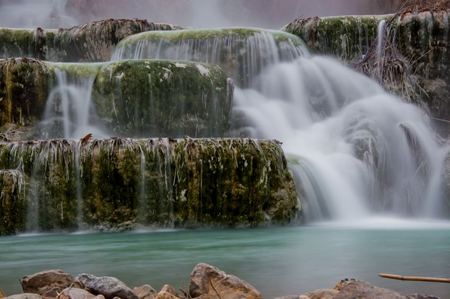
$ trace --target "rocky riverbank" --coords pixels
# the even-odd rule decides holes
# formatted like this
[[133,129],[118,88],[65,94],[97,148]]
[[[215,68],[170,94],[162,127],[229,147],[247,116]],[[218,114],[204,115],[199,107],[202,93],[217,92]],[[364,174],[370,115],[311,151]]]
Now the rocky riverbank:
[[[97,277],[93,275],[82,273],[75,277],[60,270],[49,270],[22,277],[20,280],[24,293],[8,296],[0,290],[0,298],[21,299],[40,299],[44,298],[73,299],[171,299],[184,298],[213,299],[255,299],[262,298],[261,293],[251,285],[237,277],[226,273],[211,265],[201,263],[196,265],[191,273],[189,288],[177,290],[169,285],[164,285],[159,292],[148,284],[138,287],[131,288],[115,277]],[[322,289],[300,295],[291,295],[275,298],[279,299],[315,299],[324,298],[328,299],[361,298],[430,299],[439,299],[433,296],[418,294],[403,295],[392,290],[377,287],[365,282],[352,279],[343,279],[332,289]]]

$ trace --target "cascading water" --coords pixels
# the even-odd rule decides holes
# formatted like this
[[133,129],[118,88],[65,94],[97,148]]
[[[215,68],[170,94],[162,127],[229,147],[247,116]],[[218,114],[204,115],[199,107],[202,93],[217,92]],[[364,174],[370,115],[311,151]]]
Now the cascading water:
[[265,66],[278,63],[282,61],[289,61],[308,54],[303,42],[294,36],[283,32],[248,28],[223,28],[221,29],[195,29],[166,32],[146,32],[129,37],[120,42],[112,56],[112,60],[131,59],[160,59],[181,60],[203,62],[220,65],[240,86],[248,86]]
[[437,215],[439,198],[439,176],[446,150],[439,146],[428,126],[426,117],[419,108],[405,103],[383,91],[375,82],[346,68],[329,58],[315,57],[310,59],[302,58],[290,63],[283,63],[270,67],[258,79],[252,89],[237,90],[235,94],[235,113],[245,114],[252,138],[277,138],[284,143],[283,147],[286,152],[294,155],[291,165],[296,175],[299,192],[305,201],[304,207],[306,220],[340,219],[347,220],[364,217],[376,213],[391,213],[395,215],[420,217]]
[[92,89],[94,81],[93,77],[69,79],[66,72],[57,68],[55,69],[56,79],[56,85],[51,91],[46,104],[43,121],[39,124],[42,139],[53,138],[67,138],[78,139],[83,137],[88,134],[92,134],[97,137],[106,137],[107,135],[101,124],[97,119],[95,108],[91,100],[92,96]]

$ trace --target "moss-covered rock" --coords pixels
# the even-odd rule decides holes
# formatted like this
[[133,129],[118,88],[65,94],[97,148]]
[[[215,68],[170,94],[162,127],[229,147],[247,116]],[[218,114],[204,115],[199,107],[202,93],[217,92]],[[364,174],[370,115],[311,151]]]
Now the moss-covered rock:
[[[11,124],[22,126],[30,126],[42,118],[47,99],[52,88],[58,84],[55,69],[67,73],[68,83],[74,85],[81,78],[93,78],[89,83],[93,85],[92,98],[102,123],[116,136],[143,137],[157,137],[161,136],[182,137],[186,135],[197,137],[223,137],[228,128],[233,90],[233,85],[222,70],[217,66],[191,62],[137,60],[102,63],[63,63],[43,62],[35,59],[22,58],[14,59],[0,60],[0,126]],[[61,109],[56,105],[48,109]]]
[[0,58],[22,57],[23,56],[41,59],[51,61],[74,62],[97,62],[109,60],[116,44],[125,37],[138,33],[155,30],[175,30],[182,27],[167,24],[163,24],[148,22],[145,20],[109,19],[89,23],[72,27],[67,29],[62,28],[58,30],[37,28],[38,29],[18,29],[0,28]]
[[24,126],[32,125],[41,118],[50,89],[52,76],[49,67],[44,63],[35,59],[22,58],[12,59],[0,60],[0,125],[13,124]]
[[162,136],[181,137],[185,135],[196,137],[218,137],[223,136],[228,128],[233,90],[233,86],[223,71],[217,66],[199,63],[158,60],[127,60],[105,64],[96,78],[94,85],[93,98],[100,116],[105,121],[107,126],[117,135],[135,137],[157,137]]
[[[270,223],[287,224],[294,220],[300,208],[293,179],[281,147],[277,142],[251,139],[123,139],[113,138],[83,142],[56,140],[0,143],[0,168],[14,168],[23,160],[23,171],[29,178],[26,201],[22,195],[20,202],[30,202],[28,227],[32,229],[49,230],[75,229],[80,225],[91,227],[100,225],[112,227],[132,223],[138,223],[154,227],[168,227],[255,226]],[[12,228],[1,227],[1,233],[11,233],[15,231],[23,231],[26,226],[24,214],[27,206],[21,205],[18,213],[9,204],[4,207],[1,214],[3,223],[13,212],[23,216],[17,217]],[[20,189],[7,190],[11,197]]]
[[128,59],[167,59],[205,62],[219,65],[229,76],[236,80],[237,85],[248,86],[251,80],[266,66],[272,63],[284,60],[290,60],[301,55],[307,55],[307,50],[303,41],[294,35],[283,32],[250,28],[222,28],[220,29],[193,29],[173,31],[160,31],[146,32],[127,37],[119,43],[113,56],[113,60]]
[[366,52],[376,38],[378,25],[380,21],[389,17],[387,14],[386,16],[347,16],[298,19],[288,24],[281,30],[298,36],[305,41],[310,48],[318,53],[335,56],[340,58],[344,61],[353,64],[357,63]]
[[0,235],[7,235],[14,234],[20,231],[24,231],[26,222],[27,198],[26,188],[27,186],[27,178],[21,170],[0,170],[0,187],[1,191],[0,196]]

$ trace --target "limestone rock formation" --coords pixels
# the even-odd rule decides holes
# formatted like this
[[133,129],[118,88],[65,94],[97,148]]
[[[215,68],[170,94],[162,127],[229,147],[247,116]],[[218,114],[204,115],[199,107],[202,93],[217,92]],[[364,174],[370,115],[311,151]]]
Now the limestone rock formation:
[[[284,153],[279,144],[273,141],[246,139],[128,139],[113,138],[109,139],[92,139],[85,143],[72,140],[54,140],[0,143],[0,168],[6,169],[15,168],[23,160],[23,172],[29,179],[28,187],[36,193],[30,200],[30,204],[40,208],[36,210],[23,208],[15,212],[18,216],[15,225],[18,231],[26,227],[27,212],[34,211],[32,229],[51,230],[74,230],[81,224],[86,227],[104,226],[106,228],[131,227],[137,223],[158,227],[222,227],[257,226],[269,223],[288,224],[295,220],[300,208],[292,175],[289,171]],[[19,202],[27,201],[26,192],[20,196]],[[82,202],[78,199],[77,190],[82,190]],[[0,188],[6,188],[0,179]]]
[[[203,62],[219,65],[235,82],[239,86],[247,87],[251,84],[251,79],[257,76],[263,68],[277,61],[282,61],[296,57],[305,52],[305,46],[303,41],[294,35],[283,32],[249,28],[221,28],[217,29],[194,29],[162,32],[160,31],[146,32],[127,37],[119,43],[113,56],[113,60],[128,59],[158,59],[185,60]],[[277,47],[278,53],[274,51]]]
[[5,298],[12,299],[42,299],[43,297],[37,294],[29,293],[26,293],[22,294],[12,295]]
[[215,267],[207,264],[198,264],[193,270],[191,274],[191,279],[189,289],[189,293],[193,298],[205,295],[214,297],[216,296],[223,299],[257,299],[262,297],[259,291],[246,282],[232,275],[227,274]]
[[16,124],[22,126],[32,125],[42,117],[44,107],[50,91],[51,79],[51,70],[46,64],[36,59],[22,58],[14,58],[12,59],[0,60],[0,125],[11,124]]
[[142,32],[156,30],[175,30],[182,27],[165,24],[153,23],[145,20],[115,19],[108,19],[106,20],[96,21],[68,28],[54,29],[45,29],[39,28],[33,29],[20,29],[0,28],[0,59],[13,57],[24,56],[51,61],[84,62],[100,62],[109,60],[116,44],[124,38],[130,35]]
[[[27,126],[35,125],[43,116],[47,100],[52,89],[62,83],[58,81],[56,70],[66,74],[68,86],[73,87],[80,80],[91,79],[93,100],[102,123],[117,136],[152,137],[164,136],[179,137],[186,135],[197,137],[214,137],[224,136],[229,125],[233,86],[223,71],[217,66],[200,63],[186,62],[132,60],[97,64],[45,63],[35,59],[20,58],[14,59],[0,60],[0,122],[0,126],[8,125]],[[48,105],[48,110],[57,112],[61,110],[57,100],[54,105]],[[36,134],[53,130],[45,127],[36,127]],[[60,134],[64,130],[52,129]]]
[[[57,296],[56,292],[61,292],[65,289],[71,286],[74,282],[73,276],[60,270],[48,270],[31,275],[23,277],[20,282],[25,293],[32,293],[40,295]],[[53,294],[48,294],[49,290]]]
[[89,289],[91,293],[95,294],[99,294],[103,295],[107,299],[112,299],[116,297],[127,299],[139,299],[139,297],[129,288],[121,281],[117,278],[104,276],[102,277],[97,277],[93,275],[83,273],[83,274],[78,275],[75,279],[80,282]]

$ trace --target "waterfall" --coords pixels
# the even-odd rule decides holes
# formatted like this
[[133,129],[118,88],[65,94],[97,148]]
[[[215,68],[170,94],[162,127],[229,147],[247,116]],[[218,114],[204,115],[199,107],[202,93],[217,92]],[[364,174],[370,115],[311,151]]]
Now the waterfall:
[[94,77],[80,78],[68,78],[66,71],[55,68],[56,80],[56,86],[52,88],[46,103],[43,120],[40,124],[41,137],[44,139],[51,138],[69,138],[78,139],[83,137],[88,134],[92,134],[97,137],[103,137],[107,136],[101,124],[96,121],[97,117],[95,108],[92,102],[92,89],[94,81]]
[[221,66],[238,85],[248,86],[251,82],[267,65],[272,65],[284,61],[289,61],[300,56],[309,55],[303,42],[296,36],[278,31],[247,28],[222,28],[220,29],[194,29],[165,32],[158,31],[146,32],[129,37],[120,42],[112,56],[112,60],[133,59],[163,59],[205,62]]
[[350,220],[380,213],[416,217],[437,216],[440,197],[438,190],[440,175],[446,149],[439,146],[429,127],[427,118],[421,110],[387,93],[373,81],[346,68],[330,58],[315,57],[311,58],[301,58],[289,63],[283,63],[269,67],[250,89],[239,89],[235,94],[235,114],[245,114],[248,128],[240,128],[258,138],[276,138],[283,142],[283,148],[287,153],[295,155],[291,162],[291,167],[296,175],[299,192],[305,202],[304,209],[306,220],[329,219]]

